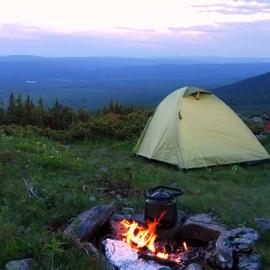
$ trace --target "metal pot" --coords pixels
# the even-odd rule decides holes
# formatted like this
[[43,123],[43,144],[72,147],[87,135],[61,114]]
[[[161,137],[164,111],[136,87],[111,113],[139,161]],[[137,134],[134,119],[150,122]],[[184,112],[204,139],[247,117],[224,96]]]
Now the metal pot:
[[176,197],[183,195],[183,190],[176,188],[163,186],[159,186],[148,190],[145,193],[145,221],[153,221],[160,218],[162,214],[164,215],[161,219],[158,225],[159,228],[171,228],[176,224],[177,220],[177,212]]

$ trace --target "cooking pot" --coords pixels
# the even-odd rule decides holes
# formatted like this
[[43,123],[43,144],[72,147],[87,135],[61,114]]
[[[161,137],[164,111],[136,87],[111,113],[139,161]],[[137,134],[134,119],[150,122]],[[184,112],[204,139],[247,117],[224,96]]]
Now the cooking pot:
[[180,196],[185,192],[181,189],[170,187],[163,186],[159,186],[148,190],[145,193],[145,221],[153,221],[161,218],[158,225],[159,228],[171,228],[176,224],[177,220],[177,212],[176,197]]

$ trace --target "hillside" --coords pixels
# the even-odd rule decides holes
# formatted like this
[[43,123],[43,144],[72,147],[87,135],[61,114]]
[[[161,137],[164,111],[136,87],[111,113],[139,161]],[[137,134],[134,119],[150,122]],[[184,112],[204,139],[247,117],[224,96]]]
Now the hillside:
[[[143,192],[147,189],[159,185],[179,185],[186,192],[179,202],[178,207],[189,213],[209,212],[214,214],[223,222],[229,226],[256,226],[254,221],[255,217],[269,217],[270,208],[270,184],[268,180],[270,176],[270,163],[265,163],[254,166],[220,166],[209,169],[189,171],[185,173],[165,164],[153,162],[132,155],[132,149],[137,139],[119,140],[106,138],[92,139],[64,145],[36,134],[35,129],[30,129],[3,127],[0,130],[0,238],[1,245],[0,254],[0,270],[8,260],[30,257],[34,259],[34,269],[52,270],[87,269],[99,270],[104,269],[100,261],[96,261],[94,257],[88,256],[83,248],[79,249],[74,243],[63,237],[59,231],[72,217],[94,205],[114,202],[118,209],[122,207],[134,207],[138,211],[142,211],[144,204]],[[261,234],[263,241],[256,249],[263,255],[264,270],[270,266],[270,233]],[[28,197],[26,183],[32,186],[37,196],[33,198]],[[269,150],[269,141],[265,141],[264,145]]]
[[248,62],[241,59],[242,63],[227,59],[222,60],[216,59],[153,59],[121,58],[101,58],[95,57],[77,58],[73,57],[59,58],[47,58],[31,56],[11,56],[7,57],[0,57],[0,95],[6,102],[11,92],[26,94],[30,94],[36,102],[41,97],[46,97],[47,101],[47,105],[52,105],[57,97],[64,103],[78,107],[84,103],[89,109],[96,109],[108,104],[113,97],[114,100],[118,99],[127,104],[137,104],[147,106],[155,106],[171,91],[185,85],[195,85],[209,89],[213,89],[248,77],[258,75],[270,70],[270,63],[261,61],[253,62]]
[[214,92],[228,103],[231,105],[245,107],[257,107],[261,106],[270,108],[270,72],[254,77],[249,78],[239,82],[215,89]]

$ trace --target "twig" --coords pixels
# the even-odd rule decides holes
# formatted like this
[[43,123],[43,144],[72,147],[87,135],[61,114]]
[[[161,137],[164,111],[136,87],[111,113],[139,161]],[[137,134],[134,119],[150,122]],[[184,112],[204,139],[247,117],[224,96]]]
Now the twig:
[[37,194],[37,193],[34,189],[33,185],[31,183],[27,182],[27,181],[23,176],[23,181],[27,191],[29,197],[32,198],[38,199],[39,197]]

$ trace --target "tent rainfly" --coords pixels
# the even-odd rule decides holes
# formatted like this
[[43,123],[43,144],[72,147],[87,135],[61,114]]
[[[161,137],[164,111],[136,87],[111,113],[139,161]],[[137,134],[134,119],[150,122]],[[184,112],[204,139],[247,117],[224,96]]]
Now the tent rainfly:
[[170,94],[159,104],[154,113],[149,119],[134,149],[134,151],[137,155],[175,165],[182,169],[187,169],[226,164],[231,164],[269,159],[270,156],[250,130],[236,114],[220,99],[210,92],[205,90],[194,87],[185,87],[175,91]]

